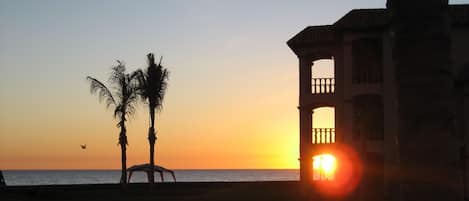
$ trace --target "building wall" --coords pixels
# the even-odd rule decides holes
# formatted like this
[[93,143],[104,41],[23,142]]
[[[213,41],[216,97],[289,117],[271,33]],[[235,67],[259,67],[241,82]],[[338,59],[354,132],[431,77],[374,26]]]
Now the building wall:
[[453,66],[454,72],[456,75],[460,72],[462,71],[462,67],[465,65],[469,64],[469,28],[461,29],[457,29],[453,28],[452,33],[452,46],[453,62]]
[[[376,194],[373,195],[369,193],[372,188],[382,188],[382,196],[391,197],[395,187],[390,179],[395,166],[398,160],[397,155],[396,139],[398,130],[398,120],[394,68],[392,61],[392,39],[389,32],[386,31],[382,32],[360,33],[345,33],[343,36],[343,53],[344,57],[343,70],[343,96],[341,102],[343,105],[343,111],[337,111],[336,116],[343,116],[344,143],[352,145],[360,154],[364,164],[368,164],[369,168],[364,170],[364,174],[369,176],[368,178],[364,177],[360,189],[362,195],[360,196],[362,200],[368,200],[376,198]],[[384,139],[380,140],[368,140],[364,135],[358,140],[353,138],[354,122],[354,110],[353,103],[354,97],[367,94],[381,95],[383,106]],[[382,62],[382,69],[383,77],[381,83],[367,84],[357,84],[353,82],[353,41],[364,38],[372,38],[381,40]],[[375,179],[370,177],[384,178],[381,187],[376,186]],[[376,164],[370,164],[379,161],[374,157],[369,159],[370,154],[382,158],[382,165]],[[374,167],[382,168],[382,177],[375,174],[378,170]]]
[[384,189],[385,187],[384,195],[387,200],[396,200],[398,192],[397,182],[393,180],[398,164],[398,149],[397,145],[398,127],[398,104],[396,94],[397,94],[396,89],[395,71],[392,56],[392,43],[393,45],[392,37],[390,32],[383,32],[382,39],[383,37],[383,92],[384,114],[384,123],[385,125],[383,146],[384,162]]

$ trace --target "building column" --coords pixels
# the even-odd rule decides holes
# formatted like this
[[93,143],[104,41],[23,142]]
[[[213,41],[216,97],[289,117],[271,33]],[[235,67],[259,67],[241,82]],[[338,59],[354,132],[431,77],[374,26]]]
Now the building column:
[[312,134],[312,121],[313,109],[306,107],[299,107],[300,117],[300,181],[308,182],[312,180],[312,158],[311,154]]
[[334,116],[335,122],[334,126],[335,132],[335,143],[340,143],[344,142],[344,122],[345,121],[344,116],[344,98],[343,94],[344,86],[343,88],[344,83],[343,62],[343,46],[334,50],[334,76],[335,80],[334,99],[334,109],[335,111]]
[[311,96],[312,92],[311,82],[312,78],[312,73],[311,69],[313,64],[311,58],[307,57],[301,57],[299,60],[299,96],[300,106],[304,106],[309,96]]
[[311,95],[311,83],[312,73],[311,75],[312,59],[309,57],[299,57],[299,100],[300,136],[300,181],[307,182],[311,180],[312,164],[312,160],[310,156],[310,149],[312,141],[312,109],[308,105],[308,99]]

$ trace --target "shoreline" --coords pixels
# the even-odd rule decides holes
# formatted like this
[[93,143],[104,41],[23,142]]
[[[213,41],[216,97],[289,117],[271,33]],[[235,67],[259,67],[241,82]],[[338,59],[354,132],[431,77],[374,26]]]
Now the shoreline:
[[152,186],[146,183],[131,183],[124,189],[118,184],[84,184],[62,185],[13,186],[9,186],[0,188],[0,199],[5,201],[14,200],[69,200],[73,201],[78,200],[138,200],[203,200],[207,201],[216,200],[270,200],[274,201],[279,200],[302,200],[304,198],[300,182],[296,181],[261,181],[257,182],[184,182],[156,183]]
[[[243,169],[172,169],[170,170],[177,171],[247,171],[245,170],[254,171],[258,171],[256,170],[263,171],[273,171],[280,170],[278,171],[286,170],[290,171],[299,170],[298,168],[291,168],[277,169],[271,168],[273,169],[265,168],[266,169],[257,168],[253,169],[247,168]],[[8,171],[121,171],[121,169],[1,169],[3,172]]]

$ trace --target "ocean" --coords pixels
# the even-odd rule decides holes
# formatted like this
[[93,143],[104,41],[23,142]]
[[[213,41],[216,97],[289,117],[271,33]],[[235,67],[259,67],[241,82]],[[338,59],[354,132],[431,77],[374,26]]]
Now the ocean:
[[[20,185],[49,185],[72,184],[101,184],[118,183],[120,178],[120,170],[4,170],[3,173],[7,185],[15,186]],[[292,181],[299,180],[299,170],[174,170],[177,182],[226,182],[249,181]],[[139,183],[146,182],[146,174],[139,172],[135,172],[132,176],[131,183]],[[164,177],[165,182],[174,182],[170,174],[166,173],[165,172]],[[160,174],[155,174],[155,178],[157,182],[161,182]]]

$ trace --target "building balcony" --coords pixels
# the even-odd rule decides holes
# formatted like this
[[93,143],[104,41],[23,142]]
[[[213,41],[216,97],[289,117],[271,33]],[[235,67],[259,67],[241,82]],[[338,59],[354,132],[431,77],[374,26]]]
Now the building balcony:
[[312,94],[333,94],[335,91],[335,78],[312,78],[311,82],[312,86]]
[[335,142],[335,128],[313,128],[312,131],[312,144],[334,144]]

